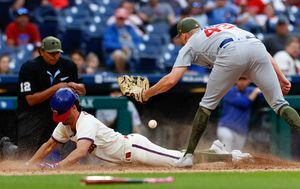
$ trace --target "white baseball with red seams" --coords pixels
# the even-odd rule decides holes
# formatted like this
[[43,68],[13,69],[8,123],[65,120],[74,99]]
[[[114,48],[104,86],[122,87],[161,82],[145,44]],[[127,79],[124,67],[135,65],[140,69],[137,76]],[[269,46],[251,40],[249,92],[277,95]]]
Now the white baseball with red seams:
[[175,150],[170,150],[159,146],[154,144],[145,137],[139,134],[130,134],[125,136],[121,134],[106,126],[92,115],[85,112],[81,112],[76,124],[76,131],[72,131],[70,127],[61,123],[59,123],[52,134],[52,138],[56,141],[61,143],[65,143],[70,139],[76,142],[80,140],[89,140],[93,142],[91,146],[92,150],[91,154],[95,156],[105,162],[112,163],[120,164],[128,162],[139,163],[156,166],[176,166],[175,162],[184,155],[182,152]]

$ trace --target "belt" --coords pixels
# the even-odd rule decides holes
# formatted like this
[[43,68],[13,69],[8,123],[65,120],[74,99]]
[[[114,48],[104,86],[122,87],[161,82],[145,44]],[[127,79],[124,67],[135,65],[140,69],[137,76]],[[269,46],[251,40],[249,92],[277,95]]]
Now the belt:
[[219,48],[221,48],[225,46],[226,44],[231,42],[234,41],[233,38],[227,38],[223,40],[219,46]]
[[[235,40],[232,38],[227,38],[223,40],[219,46],[219,48],[222,48],[227,44]],[[246,39],[250,39],[257,38],[255,36],[245,36]]]
[[246,39],[251,39],[256,38],[257,40],[257,37],[255,36],[246,36]]

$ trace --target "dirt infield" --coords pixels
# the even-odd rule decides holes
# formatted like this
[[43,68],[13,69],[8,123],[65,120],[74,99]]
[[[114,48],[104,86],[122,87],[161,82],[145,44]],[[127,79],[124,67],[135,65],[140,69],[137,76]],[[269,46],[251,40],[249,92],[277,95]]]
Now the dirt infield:
[[138,165],[130,165],[112,166],[88,165],[78,165],[67,168],[62,168],[54,170],[42,170],[39,168],[28,168],[24,162],[18,161],[4,161],[0,162],[0,175],[31,175],[54,174],[74,174],[97,173],[105,174],[108,173],[132,173],[141,172],[145,173],[156,172],[200,172],[223,171],[239,171],[243,172],[260,171],[300,171],[300,162],[293,162],[284,160],[274,157],[263,155],[257,155],[250,160],[245,160],[237,162],[221,162],[203,163],[199,163],[195,164],[192,168],[184,168],[162,167],[154,167]]

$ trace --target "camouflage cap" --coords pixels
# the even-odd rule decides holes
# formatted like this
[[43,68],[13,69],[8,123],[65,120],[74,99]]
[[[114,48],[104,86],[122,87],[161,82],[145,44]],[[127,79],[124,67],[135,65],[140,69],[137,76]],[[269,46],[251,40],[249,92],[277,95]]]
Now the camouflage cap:
[[179,36],[184,33],[186,33],[192,30],[192,29],[199,28],[201,27],[199,23],[193,18],[192,17],[188,17],[186,18],[185,18],[179,21],[177,25],[177,29],[178,35],[176,36]]
[[50,53],[55,52],[63,52],[61,46],[61,41],[59,39],[52,36],[47,36],[49,37],[45,37],[42,41],[42,43],[41,48],[45,51]]

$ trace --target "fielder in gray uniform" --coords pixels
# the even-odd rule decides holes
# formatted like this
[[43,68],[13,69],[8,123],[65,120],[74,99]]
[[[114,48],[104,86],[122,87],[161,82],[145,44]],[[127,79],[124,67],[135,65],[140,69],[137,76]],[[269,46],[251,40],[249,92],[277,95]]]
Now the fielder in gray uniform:
[[180,79],[188,69],[191,64],[195,64],[212,68],[207,85],[206,91],[200,103],[192,124],[193,126],[187,150],[185,154],[178,162],[182,166],[184,162],[190,163],[193,157],[193,153],[205,129],[212,110],[216,108],[221,99],[240,77],[244,76],[250,79],[260,88],[268,103],[278,115],[279,115],[292,127],[296,129],[300,133],[300,118],[298,114],[288,103],[282,95],[288,93],[291,87],[291,83],[285,77],[261,41],[256,38],[253,34],[239,28],[234,25],[226,23],[203,28],[200,25],[195,19],[188,17],[180,21],[177,26],[178,34],[184,45],[180,51],[172,70],[169,74],[163,77],[160,81],[150,88],[141,93],[143,101],[147,101],[150,97],[167,91],[173,87]]

